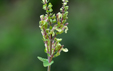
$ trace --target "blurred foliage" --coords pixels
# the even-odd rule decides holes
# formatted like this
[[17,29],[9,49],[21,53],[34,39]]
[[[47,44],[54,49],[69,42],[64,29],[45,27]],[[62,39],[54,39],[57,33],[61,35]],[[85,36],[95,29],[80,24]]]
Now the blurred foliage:
[[[62,42],[69,51],[68,53],[63,53],[63,51],[60,57],[54,59],[55,63],[52,66],[52,71],[113,71],[113,19],[113,0],[70,0],[69,5],[70,6],[69,11],[69,21],[68,19],[69,25],[69,30],[67,34],[63,34],[57,37],[63,37],[63,41]],[[43,68],[42,64],[37,58],[38,55],[45,57],[47,56],[44,52],[44,45],[42,40],[42,36],[39,29],[38,25],[40,15],[45,13],[42,9],[42,7],[41,0],[0,0],[0,71],[46,71],[46,68]],[[56,13],[58,12],[61,5],[61,0],[50,0],[53,4],[54,12]]]

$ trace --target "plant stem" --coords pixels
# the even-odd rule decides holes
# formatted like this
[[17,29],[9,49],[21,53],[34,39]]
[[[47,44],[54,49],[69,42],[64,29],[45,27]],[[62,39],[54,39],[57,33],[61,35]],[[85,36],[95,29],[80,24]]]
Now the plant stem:
[[[48,56],[48,58],[49,64],[52,60],[51,56],[52,52],[52,33],[50,36],[50,53],[49,51],[50,56]],[[51,66],[52,65],[48,66],[48,70],[46,71],[50,71]]]
[[[52,53],[52,33],[50,36],[50,56]],[[51,58],[50,57],[50,59],[51,59]]]
[[50,66],[48,66],[48,70],[46,71],[50,71]]

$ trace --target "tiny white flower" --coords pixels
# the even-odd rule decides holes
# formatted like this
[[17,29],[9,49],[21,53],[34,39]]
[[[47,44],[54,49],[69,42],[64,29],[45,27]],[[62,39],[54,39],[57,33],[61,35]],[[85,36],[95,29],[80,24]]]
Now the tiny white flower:
[[62,51],[67,52],[68,52],[68,49],[66,48],[62,48]]
[[47,2],[47,0],[42,0],[45,5]]

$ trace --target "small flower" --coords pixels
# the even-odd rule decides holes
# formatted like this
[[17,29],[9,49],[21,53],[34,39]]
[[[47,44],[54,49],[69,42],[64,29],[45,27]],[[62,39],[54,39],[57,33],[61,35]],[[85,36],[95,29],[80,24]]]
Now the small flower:
[[47,2],[47,0],[42,0],[45,5]]
[[41,21],[43,20],[44,16],[45,15],[41,15],[40,17]]
[[68,49],[66,48],[62,48],[62,51],[67,52],[68,52]]

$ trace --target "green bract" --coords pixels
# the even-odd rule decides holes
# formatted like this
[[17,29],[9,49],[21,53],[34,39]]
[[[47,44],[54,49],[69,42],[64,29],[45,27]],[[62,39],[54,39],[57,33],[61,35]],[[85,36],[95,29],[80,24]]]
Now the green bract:
[[42,0],[42,1],[44,5],[43,4],[43,9],[45,10],[47,14],[43,15],[40,16],[39,26],[40,27],[43,38],[44,44],[45,44],[45,48],[44,50],[46,54],[47,52],[48,59],[42,58],[43,57],[38,57],[39,60],[43,62],[44,67],[47,67],[48,65],[48,71],[50,71],[50,64],[51,66],[54,62],[52,61],[53,57],[56,57],[60,55],[61,51],[68,52],[68,49],[67,48],[63,48],[64,46],[65,45],[61,45],[62,38],[57,38],[58,33],[59,34],[62,34],[63,32],[67,33],[68,28],[67,25],[68,25],[67,21],[68,17],[67,18],[68,14],[68,11],[67,11],[69,7],[67,5],[68,0],[61,0],[63,1],[62,5],[63,4],[61,8],[60,7],[60,12],[59,12],[56,14],[52,13],[53,9],[52,10],[53,5],[46,0]]

